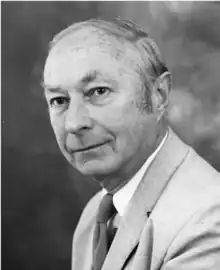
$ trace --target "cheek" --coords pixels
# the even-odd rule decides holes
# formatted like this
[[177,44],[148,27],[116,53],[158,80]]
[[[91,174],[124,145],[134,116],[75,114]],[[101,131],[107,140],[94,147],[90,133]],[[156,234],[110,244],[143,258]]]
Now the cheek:
[[103,122],[104,123],[108,125],[126,127],[129,125],[129,122],[132,123],[134,119],[138,119],[139,114],[140,114],[138,109],[137,107],[136,100],[134,100],[134,93],[128,94],[130,93],[126,93],[126,95],[122,95],[116,99],[113,103],[108,106],[106,106],[100,114],[100,111],[97,115],[98,117],[98,115],[102,118]]
[[114,104],[114,106],[109,106],[108,110],[103,111],[97,115],[98,122],[104,127],[104,129],[113,134],[113,135],[116,139],[118,143],[123,144],[121,143],[125,144],[129,142],[127,141],[135,140],[135,135],[141,127],[140,122],[140,118],[141,116],[139,110],[136,106],[135,102],[131,101],[130,102]]
[[52,115],[50,115],[50,119],[51,125],[53,129],[54,133],[56,137],[56,139],[59,145],[62,146],[64,143],[66,135],[65,132],[65,128],[64,124],[65,122],[64,117],[59,117]]
[[153,115],[141,110],[138,106],[136,100],[132,100],[125,104],[117,106],[111,109],[111,113],[102,116],[105,121],[103,125],[111,131],[115,133],[116,138],[120,144],[126,148],[130,148],[135,147],[139,145],[141,141],[147,141],[145,142],[151,141],[154,134],[156,121]]

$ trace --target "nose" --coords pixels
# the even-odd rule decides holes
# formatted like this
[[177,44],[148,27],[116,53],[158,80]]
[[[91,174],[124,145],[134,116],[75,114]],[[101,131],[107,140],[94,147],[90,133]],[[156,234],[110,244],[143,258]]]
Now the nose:
[[89,112],[85,105],[83,101],[75,100],[71,100],[68,108],[65,120],[65,127],[67,132],[80,135],[81,134],[92,128],[92,120],[90,116]]

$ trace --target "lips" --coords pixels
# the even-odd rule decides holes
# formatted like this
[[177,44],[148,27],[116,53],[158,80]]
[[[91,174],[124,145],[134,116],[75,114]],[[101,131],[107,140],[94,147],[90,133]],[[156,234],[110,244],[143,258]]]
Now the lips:
[[105,143],[101,143],[93,144],[89,146],[81,148],[79,148],[73,151],[73,152],[77,153],[75,152],[84,152],[90,150],[95,149],[108,143],[109,142],[103,142]]

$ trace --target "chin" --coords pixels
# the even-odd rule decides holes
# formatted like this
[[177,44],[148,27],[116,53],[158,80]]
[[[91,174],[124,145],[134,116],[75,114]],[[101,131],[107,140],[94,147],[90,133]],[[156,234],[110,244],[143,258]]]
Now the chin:
[[114,172],[114,169],[110,166],[109,165],[111,164],[107,164],[99,160],[93,160],[91,161],[87,161],[86,163],[78,165],[76,163],[74,167],[84,175],[96,177],[94,176],[102,176],[103,174],[103,178],[106,175],[108,175]]

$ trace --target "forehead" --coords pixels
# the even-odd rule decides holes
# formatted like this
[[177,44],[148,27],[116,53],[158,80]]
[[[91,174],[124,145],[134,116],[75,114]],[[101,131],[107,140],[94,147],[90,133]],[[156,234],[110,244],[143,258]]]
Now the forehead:
[[137,54],[131,44],[118,42],[114,37],[110,37],[98,35],[91,35],[88,39],[88,33],[82,33],[75,38],[70,35],[59,41],[51,50],[46,61],[44,73],[44,80],[48,85],[57,86],[56,84],[72,83],[82,77],[92,69],[99,71],[99,73],[107,74],[111,76],[119,77],[125,74],[133,73],[137,71],[138,65]]

